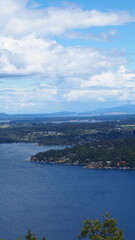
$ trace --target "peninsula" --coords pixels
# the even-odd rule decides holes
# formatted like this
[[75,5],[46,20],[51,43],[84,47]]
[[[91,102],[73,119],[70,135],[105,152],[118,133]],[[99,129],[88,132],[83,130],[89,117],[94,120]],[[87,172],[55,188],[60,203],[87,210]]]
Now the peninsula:
[[102,168],[133,169],[135,168],[135,115],[109,115],[111,116],[85,117],[70,117],[48,118],[44,117],[36,118],[13,119],[7,122],[0,122],[0,143],[36,143],[40,145],[44,145],[71,146],[62,150],[52,150],[45,152],[39,153],[31,157],[31,161],[40,162],[58,163],[75,164],[79,164],[91,168]]
[[88,168],[107,169],[135,169],[135,140],[133,139],[118,139],[116,140],[108,141],[106,140],[93,142],[81,145],[76,145],[70,148],[66,148],[61,150],[50,150],[46,152],[41,152],[36,154],[31,157],[31,161],[43,163],[61,163],[79,165],[83,165],[83,166]]

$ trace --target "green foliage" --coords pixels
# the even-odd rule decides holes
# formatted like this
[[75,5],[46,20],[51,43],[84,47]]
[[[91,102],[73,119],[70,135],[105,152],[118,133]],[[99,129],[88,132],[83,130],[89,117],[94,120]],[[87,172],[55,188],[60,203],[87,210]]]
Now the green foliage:
[[[40,144],[49,145],[63,145],[82,144],[97,140],[101,140],[102,139],[106,140],[110,140],[122,138],[135,138],[135,120],[134,116],[126,116],[126,118],[121,116],[113,117],[114,116],[104,117],[100,118],[107,121],[106,122],[90,122],[93,120],[101,120],[94,117],[94,119],[85,117],[86,119],[81,118],[77,118],[75,123],[74,121],[70,122],[71,119],[65,118],[57,119],[56,123],[47,121],[53,121],[53,119],[49,118],[44,121],[41,119],[25,120],[17,121],[12,121],[8,123],[0,123],[0,143],[24,142],[36,142]],[[122,117],[123,121],[117,121],[117,119],[121,119]],[[58,124],[57,120],[62,121]],[[108,120],[113,120],[109,122]]]
[[[105,214],[107,215],[103,216],[101,221],[97,219],[91,220],[89,220],[89,219],[83,222],[84,223],[81,233],[78,237],[78,239],[87,238],[91,240],[124,240],[123,230],[120,230],[117,225],[117,220],[113,218],[112,217],[111,219],[109,214]],[[38,239],[35,234],[36,233],[32,233],[31,230],[28,230],[27,235],[23,237],[28,240],[38,240]],[[42,240],[46,240],[45,236],[44,238],[43,236]],[[16,240],[21,240],[20,238]]]
[[[28,230],[28,232],[26,236],[25,235],[25,239],[30,240],[38,240],[38,239],[35,234],[36,233],[32,233],[31,230]],[[44,238],[43,236],[42,240],[46,240],[45,236]]]
[[34,232],[34,235],[29,229],[28,232],[26,236],[25,235],[25,239],[30,240],[38,240]]
[[92,240],[124,240],[124,238],[123,231],[118,228],[117,224],[117,220],[113,218],[110,218],[110,215],[106,214],[101,221],[97,219],[93,220],[87,220],[83,222],[84,224],[83,229],[82,227],[81,234],[77,237],[80,239],[84,238],[88,238]]
[[99,162],[101,168],[105,168],[109,167],[114,168],[123,168],[121,167],[135,168],[135,139],[121,139],[117,140],[102,140],[84,144],[82,145],[76,145],[70,148],[68,148],[60,150],[51,150],[44,152],[37,153],[37,154],[31,157],[31,160],[41,162],[39,161],[50,162],[59,162],[75,164],[74,163],[82,164],[86,166],[87,166],[93,162],[97,164],[97,168],[99,167],[98,164]]

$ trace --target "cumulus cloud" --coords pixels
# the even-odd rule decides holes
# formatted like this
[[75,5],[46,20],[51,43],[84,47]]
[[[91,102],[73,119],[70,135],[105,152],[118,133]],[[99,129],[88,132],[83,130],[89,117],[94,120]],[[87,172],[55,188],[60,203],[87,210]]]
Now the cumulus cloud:
[[68,94],[64,94],[64,98],[69,101],[77,101],[84,102],[84,103],[88,101],[95,101],[104,102],[111,99],[112,101],[120,96],[121,96],[122,90],[112,89],[99,89],[93,90],[95,89],[91,89],[89,90],[71,90]]
[[17,39],[10,37],[0,37],[0,50],[1,54],[0,59],[0,74],[6,77],[17,74],[23,75],[42,74],[51,78],[69,77],[86,76],[86,78],[91,74],[103,72],[109,69],[117,70],[117,66],[120,65],[125,64],[127,61],[122,51],[118,51],[115,49],[109,50],[102,50],[94,48],[77,46],[75,47],[64,47],[53,40],[49,40],[37,38],[34,34],[32,34],[25,37]]
[[[109,11],[103,12],[96,10],[84,10],[75,5],[66,5],[62,7],[54,7],[42,8],[35,2],[30,3],[28,0],[4,0],[0,6],[0,78],[5,80],[16,78],[16,87],[5,88],[1,87],[0,92],[0,99],[1,105],[7,106],[7,109],[11,109],[12,106],[17,109],[31,109],[38,106],[42,106],[48,103],[55,102],[67,102],[76,101],[85,102],[89,100],[103,102],[109,99],[118,99],[122,101],[129,98],[129,92],[134,93],[135,89],[134,83],[135,77],[135,73],[125,68],[125,66],[128,62],[124,50],[110,49],[103,49],[84,46],[72,46],[66,47],[56,41],[57,37],[62,37],[74,39],[86,39],[94,41],[111,41],[116,36],[117,32],[113,27],[123,25],[131,22],[135,22],[135,16],[126,11]],[[19,82],[21,77],[25,80],[33,79],[34,83],[30,88],[24,88],[23,85],[19,89]],[[110,27],[110,29],[103,31],[102,30],[95,34],[91,32],[91,27]],[[83,33],[85,29],[87,29],[87,33]],[[127,95],[125,90],[127,88]]]
[[122,87],[135,87],[135,73],[134,73],[131,71],[125,69],[123,72],[123,69],[126,68],[122,65],[115,71],[111,71],[103,72],[103,73],[91,76],[91,78],[86,81],[87,80],[82,81],[81,87],[84,88],[94,87],[98,86],[103,87],[111,87],[120,89]]
[[80,79],[80,88],[71,90],[67,93],[64,94],[64,99],[65,99],[70,102],[75,101],[85,102],[90,101],[97,101],[101,102],[112,101],[129,101],[134,102],[135,100],[135,72],[133,72],[127,69],[122,65],[115,71],[110,71],[100,73],[102,74],[92,75],[90,79],[81,81],[83,80]]
[[[117,99],[123,101],[127,98],[125,94],[121,88],[131,88],[135,87],[134,78],[135,80],[135,74],[124,67],[124,65],[128,62],[125,56],[125,52],[114,49],[110,50],[106,50],[81,46],[71,47],[64,47],[53,40],[42,39],[35,36],[35,33],[22,38],[4,37],[0,37],[0,50],[1,54],[0,59],[0,75],[2,79],[22,76],[28,78],[28,77],[37,79],[37,86],[32,88],[31,91],[23,91],[18,89],[10,93],[11,89],[7,91],[7,89],[3,90],[4,94],[8,95],[8,100],[6,96],[6,105],[10,106],[11,102],[16,104],[16,108],[26,109],[30,109],[41,102],[61,101],[65,101],[69,102],[74,101],[86,102],[91,100],[96,101],[103,102],[109,99]],[[3,94],[3,103],[5,98]],[[53,85],[53,91],[51,88]],[[93,89],[94,87],[99,89]],[[100,88],[106,88],[104,90]],[[18,94],[18,100],[16,97]]]

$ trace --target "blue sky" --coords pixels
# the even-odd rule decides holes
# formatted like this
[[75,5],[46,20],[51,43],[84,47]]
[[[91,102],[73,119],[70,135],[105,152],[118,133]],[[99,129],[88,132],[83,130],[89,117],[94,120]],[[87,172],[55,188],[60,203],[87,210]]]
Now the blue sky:
[[116,0],[110,1],[102,0],[54,1],[37,0],[33,1],[25,0],[4,0],[0,7],[0,88],[0,112],[13,113],[39,113],[65,111],[89,111],[96,108],[109,107],[128,104],[135,104],[135,51],[134,47],[135,39],[135,2],[132,0],[128,1]]

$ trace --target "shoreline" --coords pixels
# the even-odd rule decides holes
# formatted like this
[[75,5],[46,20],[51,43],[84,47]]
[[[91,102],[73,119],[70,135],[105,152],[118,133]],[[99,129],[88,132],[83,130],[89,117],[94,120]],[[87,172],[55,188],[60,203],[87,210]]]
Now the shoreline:
[[65,162],[59,161],[54,162],[50,161],[46,161],[42,160],[43,161],[34,160],[30,159],[30,162],[38,163],[47,164],[45,163],[52,164],[58,164],[71,165],[78,166],[82,166],[82,168],[99,170],[135,170],[135,168],[127,167],[118,167],[120,168],[116,167],[112,167],[108,166],[102,167],[94,167],[87,165],[76,163]]

